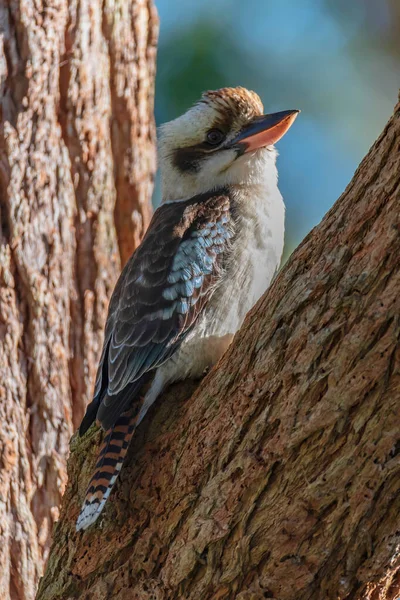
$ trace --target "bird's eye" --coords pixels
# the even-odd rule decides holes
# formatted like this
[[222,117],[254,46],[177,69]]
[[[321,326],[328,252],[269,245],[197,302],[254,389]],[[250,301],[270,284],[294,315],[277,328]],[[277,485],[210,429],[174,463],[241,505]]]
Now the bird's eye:
[[218,129],[212,129],[207,132],[207,134],[206,138],[208,143],[214,146],[215,146],[221,143],[225,137],[223,133]]

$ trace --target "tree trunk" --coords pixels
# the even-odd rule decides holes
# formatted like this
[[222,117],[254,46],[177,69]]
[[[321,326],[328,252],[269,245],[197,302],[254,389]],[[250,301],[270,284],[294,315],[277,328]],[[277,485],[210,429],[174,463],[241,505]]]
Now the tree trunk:
[[193,395],[194,384],[190,381],[170,388],[138,430],[120,479],[107,505],[103,521],[86,532],[75,533],[75,523],[102,434],[93,427],[83,439],[72,438],[69,481],[46,572],[37,600],[142,599],[330,600],[345,599],[393,600],[400,595],[400,535],[398,521],[400,510],[400,379],[399,375],[400,251],[400,103],[392,119],[357,171],[349,187],[321,223],[304,240],[258,305],[251,311],[228,352]]
[[155,166],[153,110],[153,88],[157,18],[150,0],[56,0],[44,3],[31,0],[0,0],[0,20],[3,35],[0,39],[0,217],[0,586],[2,599],[33,599],[50,543],[50,537],[65,482],[69,438],[80,420],[90,396],[101,345],[108,299],[122,264],[140,240],[150,218],[150,196]]

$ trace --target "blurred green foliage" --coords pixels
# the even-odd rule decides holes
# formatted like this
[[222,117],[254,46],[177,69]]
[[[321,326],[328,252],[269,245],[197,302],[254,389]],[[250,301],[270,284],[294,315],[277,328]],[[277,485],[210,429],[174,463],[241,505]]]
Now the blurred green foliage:
[[[205,0],[194,2],[183,0],[156,0],[161,22],[156,89],[156,119],[158,124],[178,116],[199,98],[202,91],[227,86],[243,85],[258,92],[263,99],[266,111],[300,108],[302,113],[289,133],[279,144],[279,161],[280,185],[287,207],[286,257],[304,236],[323,216],[343,190],[361,159],[382,129],[393,108],[400,82],[400,0],[246,0]],[[155,195],[155,204],[160,201],[158,188]]]

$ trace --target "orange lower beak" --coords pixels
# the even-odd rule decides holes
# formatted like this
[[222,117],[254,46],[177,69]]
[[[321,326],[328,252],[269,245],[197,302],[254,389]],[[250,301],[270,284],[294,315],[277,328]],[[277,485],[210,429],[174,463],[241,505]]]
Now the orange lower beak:
[[293,123],[300,111],[298,110],[289,110],[258,117],[245,127],[235,139],[231,142],[231,147],[236,147],[240,149],[242,154],[263,147],[273,145],[284,136]]

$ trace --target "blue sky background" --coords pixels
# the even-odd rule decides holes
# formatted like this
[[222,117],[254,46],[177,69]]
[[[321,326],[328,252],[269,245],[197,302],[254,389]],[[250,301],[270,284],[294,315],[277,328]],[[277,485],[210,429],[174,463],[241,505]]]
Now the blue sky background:
[[[230,85],[242,85],[258,92],[264,103],[266,112],[298,108],[302,111],[290,133],[278,143],[280,184],[287,208],[287,256],[314,225],[318,223],[347,185],[360,161],[383,128],[393,109],[400,84],[400,2],[396,0],[178,0],[155,0],[160,18],[160,34],[156,86],[156,119],[158,124],[176,117],[198,99],[202,91]],[[159,187],[154,196],[155,205],[159,202]]]

